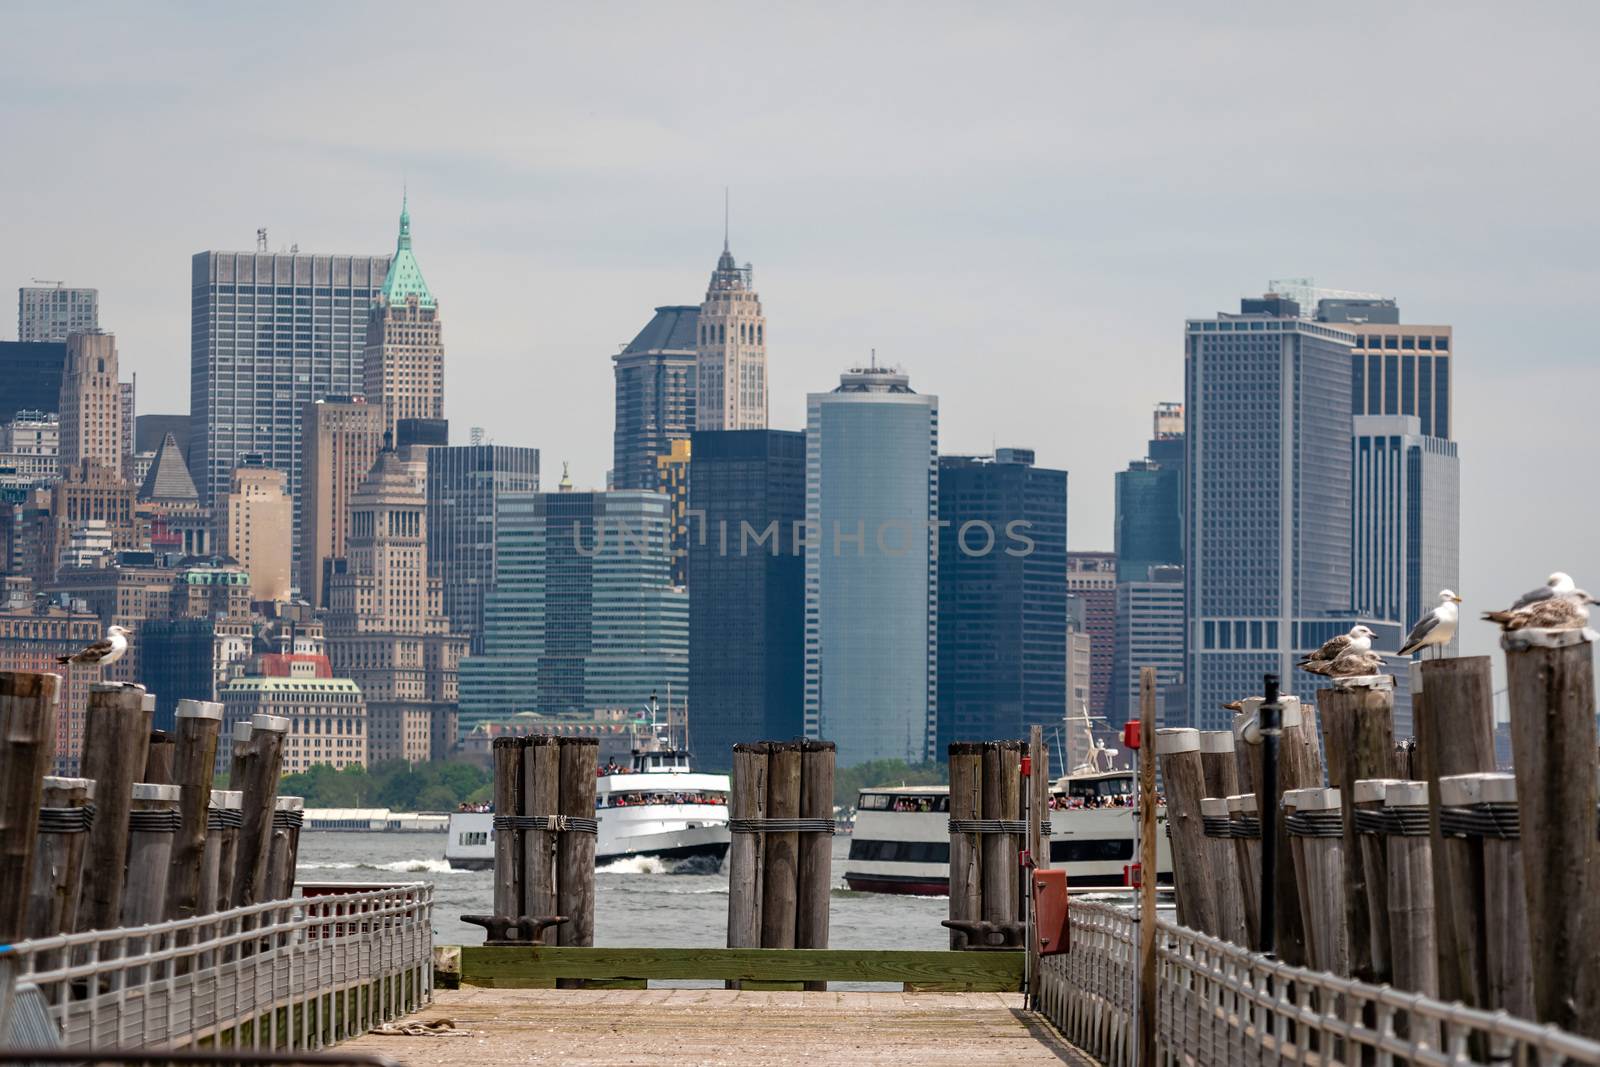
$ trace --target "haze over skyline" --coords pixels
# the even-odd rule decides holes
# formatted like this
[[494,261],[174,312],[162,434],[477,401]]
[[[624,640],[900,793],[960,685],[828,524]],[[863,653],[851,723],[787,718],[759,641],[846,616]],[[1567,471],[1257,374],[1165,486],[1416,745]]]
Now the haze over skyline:
[[[1111,548],[1112,473],[1142,454],[1153,404],[1183,396],[1183,320],[1229,310],[1279,276],[1395,296],[1405,320],[1456,327],[1456,435],[1461,445],[1463,610],[1499,607],[1558,567],[1595,588],[1593,543],[1600,507],[1587,487],[1600,379],[1591,317],[1597,220],[1589,50],[1600,12],[1574,3],[1542,7],[1537,18],[1500,6],[1345,5],[1335,9],[1232,6],[1226,19],[1172,5],[1139,14],[1021,4],[1000,13],[954,5],[814,6],[757,13],[707,5],[436,9],[387,4],[235,9],[11,6],[0,48],[0,141],[12,149],[0,183],[0,283],[8,293],[38,277],[100,289],[102,327],[117,334],[123,372],[137,372],[141,413],[188,410],[190,255],[206,249],[249,249],[262,225],[273,249],[375,254],[392,250],[402,184],[409,185],[416,255],[441,306],[452,439],[481,424],[494,442],[541,447],[550,473],[567,459],[579,485],[601,485],[611,460],[612,355],[662,304],[699,303],[722,242],[723,185],[732,186],[732,252],[751,264],[768,319],[771,426],[803,428],[806,392],[827,390],[871,349],[940,400],[942,453],[1017,445],[1070,472],[1070,547]],[[1488,652],[1494,630],[1476,622],[1463,626],[1463,653]],[[16,335],[9,304],[0,336]]]

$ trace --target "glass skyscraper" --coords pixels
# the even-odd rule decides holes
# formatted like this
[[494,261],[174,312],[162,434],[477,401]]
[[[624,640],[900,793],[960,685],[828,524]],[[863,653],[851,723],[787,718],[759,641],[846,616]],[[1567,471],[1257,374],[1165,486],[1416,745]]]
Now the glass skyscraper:
[[939,459],[938,640],[938,754],[952,741],[1026,737],[1030,725],[1057,726],[1067,706],[1067,471],[1036,467],[1032,450],[1001,449],[992,457],[945,456]]
[[690,671],[690,730],[698,767],[723,771],[731,766],[731,745],[739,742],[797,737],[804,732],[804,559],[796,536],[804,534],[806,470],[805,434],[792,430],[695,431],[689,467],[689,503],[693,518],[688,539]]
[[266,465],[285,472],[295,509],[295,552],[299,552],[302,490],[301,419],[307,403],[330,396],[360,395],[369,307],[382,288],[391,258],[387,256],[205,252],[193,255],[191,301],[191,471],[205,505],[214,505],[228,490],[230,478],[242,455],[259,454]]
[[496,524],[496,586],[485,602],[482,655],[466,657],[460,668],[460,731],[464,737],[476,724],[525,711],[547,714],[645,705],[652,691],[677,706],[688,702],[688,594],[672,585],[668,535],[669,499],[660,493],[632,490],[577,492],[563,490],[553,493],[505,493],[499,499]]
[[699,306],[665,306],[656,308],[654,316],[622,351],[613,356],[615,380],[615,406],[612,484],[618,489],[655,489],[658,485],[658,458],[671,455],[674,441],[688,439],[696,423],[697,333]]
[[1186,323],[1187,503],[1186,507],[1187,683],[1192,726],[1213,730],[1228,725],[1221,703],[1259,692],[1264,673],[1279,673],[1287,692],[1300,684],[1292,672],[1294,657],[1336,617],[1349,616],[1351,581],[1351,333],[1342,327],[1302,320],[1293,300],[1243,300],[1240,313]]
[[922,762],[931,757],[937,718],[937,583],[936,558],[938,397],[914,393],[904,372],[875,366],[847,371],[835,391],[808,395],[805,626],[805,726],[807,735],[836,741],[841,768],[883,758]]
[[518,446],[470,445],[426,449],[428,566],[443,579],[444,609],[454,632],[469,635],[472,653],[482,653],[483,600],[495,584],[497,502],[504,494],[539,491],[539,449]]

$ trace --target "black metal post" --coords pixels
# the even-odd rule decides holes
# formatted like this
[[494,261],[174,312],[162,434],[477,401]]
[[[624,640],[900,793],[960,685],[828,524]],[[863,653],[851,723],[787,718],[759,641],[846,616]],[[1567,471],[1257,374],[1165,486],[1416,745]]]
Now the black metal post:
[[1261,760],[1262,784],[1260,811],[1261,835],[1261,862],[1259,904],[1260,951],[1270,956],[1275,953],[1275,873],[1277,862],[1277,829],[1279,797],[1278,762],[1281,731],[1281,708],[1279,704],[1279,676],[1267,673],[1264,677],[1263,691],[1264,699],[1259,711],[1259,725],[1262,736],[1262,756]]

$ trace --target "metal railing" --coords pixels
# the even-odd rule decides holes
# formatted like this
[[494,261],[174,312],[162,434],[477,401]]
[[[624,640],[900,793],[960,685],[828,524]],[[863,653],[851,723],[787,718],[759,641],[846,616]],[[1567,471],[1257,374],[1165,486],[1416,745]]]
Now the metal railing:
[[272,902],[179,921],[38,939],[0,948],[19,988],[37,987],[60,1031],[62,1046],[69,1049],[180,1048],[204,1045],[254,1049],[315,1050],[354,1036],[430,1002],[432,991],[432,886],[416,883],[395,887]]
[[[1600,1043],[1499,1012],[1487,1012],[1280,963],[1240,947],[1161,919],[1157,921],[1156,1046],[1162,1064],[1275,1064],[1301,1062],[1324,1064],[1425,1065],[1432,1067],[1478,1062],[1536,1065],[1571,1064],[1600,1065]],[[1133,985],[1137,959],[1137,923],[1132,915],[1107,905],[1075,901],[1070,910],[1070,951],[1041,960],[1038,1008],[1071,1042],[1111,1067],[1133,1064],[1137,1058]]]

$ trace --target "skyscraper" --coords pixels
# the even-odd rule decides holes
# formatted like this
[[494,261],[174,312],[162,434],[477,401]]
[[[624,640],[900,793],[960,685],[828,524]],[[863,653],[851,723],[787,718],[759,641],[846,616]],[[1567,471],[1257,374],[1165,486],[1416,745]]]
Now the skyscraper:
[[461,665],[461,730],[464,735],[478,723],[525,711],[552,713],[643,706],[653,691],[679,705],[688,700],[688,594],[672,585],[667,533],[669,502],[661,493],[637,490],[574,492],[566,485],[555,493],[506,493],[499,500],[496,533],[497,579],[484,610],[483,655],[468,657]]
[[391,257],[286,253],[197,252],[192,261],[191,390],[192,445],[190,466],[205,504],[211,505],[227,491],[234,468],[245,454],[260,454],[268,465],[284,471],[295,509],[294,544],[297,555],[301,543],[302,423],[306,404],[328,396],[358,396],[364,387],[363,365],[369,310],[386,279]]
[[805,718],[806,735],[836,741],[840,767],[882,758],[921,762],[931,757],[937,720],[937,579],[936,556],[938,399],[912,391],[907,374],[877,365],[846,370],[836,390],[808,395],[807,448]]
[[114,335],[98,333],[76,333],[69,337],[58,407],[60,414],[60,459],[63,470],[80,468],[86,460],[121,476],[124,438],[123,423],[124,406],[118,375],[118,359]]
[[1342,327],[1302,320],[1295,302],[1272,297],[1241,302],[1241,314],[1187,322],[1186,365],[1187,469],[1186,523],[1187,683],[1192,725],[1209,730],[1225,723],[1219,704],[1260,691],[1263,673],[1278,673],[1288,691],[1296,685],[1292,658],[1336,616],[1349,614],[1351,563],[1351,332]]
[[765,319],[749,265],[737,266],[726,241],[701,308],[697,324],[698,372],[695,427],[702,430],[766,428],[768,413],[766,365]]
[[734,742],[800,736],[804,729],[803,638],[805,565],[795,534],[805,518],[806,435],[791,430],[697,431],[692,440],[690,468],[690,509],[695,515],[688,546],[689,581],[690,727],[698,765],[707,769],[728,769]]
[[62,283],[41,287],[24,287],[19,289],[18,338],[20,342],[65,342],[70,333],[98,333],[98,290],[90,288],[68,288]]
[[690,438],[673,441],[670,453],[657,457],[657,482],[655,489],[669,498],[669,545],[672,557],[672,579],[675,585],[685,586],[688,579],[688,554],[690,538],[689,493],[692,444]]
[[369,311],[363,366],[364,391],[367,402],[381,407],[385,431],[394,432],[399,418],[443,419],[444,378],[441,324],[437,302],[428,288],[413,253],[408,206],[403,202],[396,248],[382,286]]
[[287,494],[285,472],[263,465],[259,457],[247,456],[234,473],[229,491],[223,495],[220,519],[223,552],[233,558],[249,573],[253,599],[257,601],[289,601],[291,588],[290,535],[292,527],[292,504]]
[[[1157,693],[1182,678],[1184,666],[1184,586],[1181,566],[1155,566],[1143,578],[1119,581],[1116,587],[1115,633],[1112,682],[1107,717],[1109,726],[1115,728],[1139,716],[1140,672],[1143,667],[1156,668]],[[1171,714],[1187,717],[1187,708],[1173,708]],[[1182,722],[1166,721],[1161,726],[1180,726]]]
[[1355,336],[1352,352],[1352,411],[1357,416],[1417,416],[1421,435],[1449,439],[1452,433],[1451,367],[1453,331],[1451,326],[1352,322],[1339,325]]
[[55,412],[59,409],[61,385],[67,357],[65,342],[28,342],[0,341],[0,422],[10,422],[18,410],[46,413]]
[[504,494],[534,492],[539,490],[540,454],[537,448],[490,445],[431,447],[426,454],[426,482],[428,533],[428,565],[443,581],[444,610],[454,631],[468,636],[473,654],[481,654],[484,597],[495,587],[496,565],[495,540],[498,517],[497,503]]
[[624,349],[614,356],[615,392],[614,446],[612,484],[619,489],[653,489],[657,487],[657,458],[671,453],[673,442],[687,439],[696,426],[697,324],[701,309],[691,306],[665,306],[656,308],[654,316]]
[[330,561],[344,557],[348,533],[350,499],[368,475],[383,443],[383,410],[359,397],[331,396],[308,403],[302,416],[304,479],[301,504],[302,546],[298,562],[298,585],[301,597],[317,608],[326,606],[325,583]]
[[1116,558],[1114,553],[1099,551],[1073,551],[1068,553],[1067,591],[1081,599],[1083,607],[1084,631],[1090,638],[1090,714],[1096,718],[1109,715],[1115,648],[1116,616]]
[[1033,450],[1001,449],[992,457],[943,456],[939,459],[938,640],[938,752],[943,752],[950,741],[1026,737],[1028,726],[1056,726],[1067,706],[1067,471],[1035,467]]
[[1127,469],[1115,475],[1115,539],[1117,581],[1147,580],[1151,568],[1181,565],[1183,560],[1183,417],[1181,404],[1162,403],[1153,415],[1154,430],[1144,459],[1131,461]]

